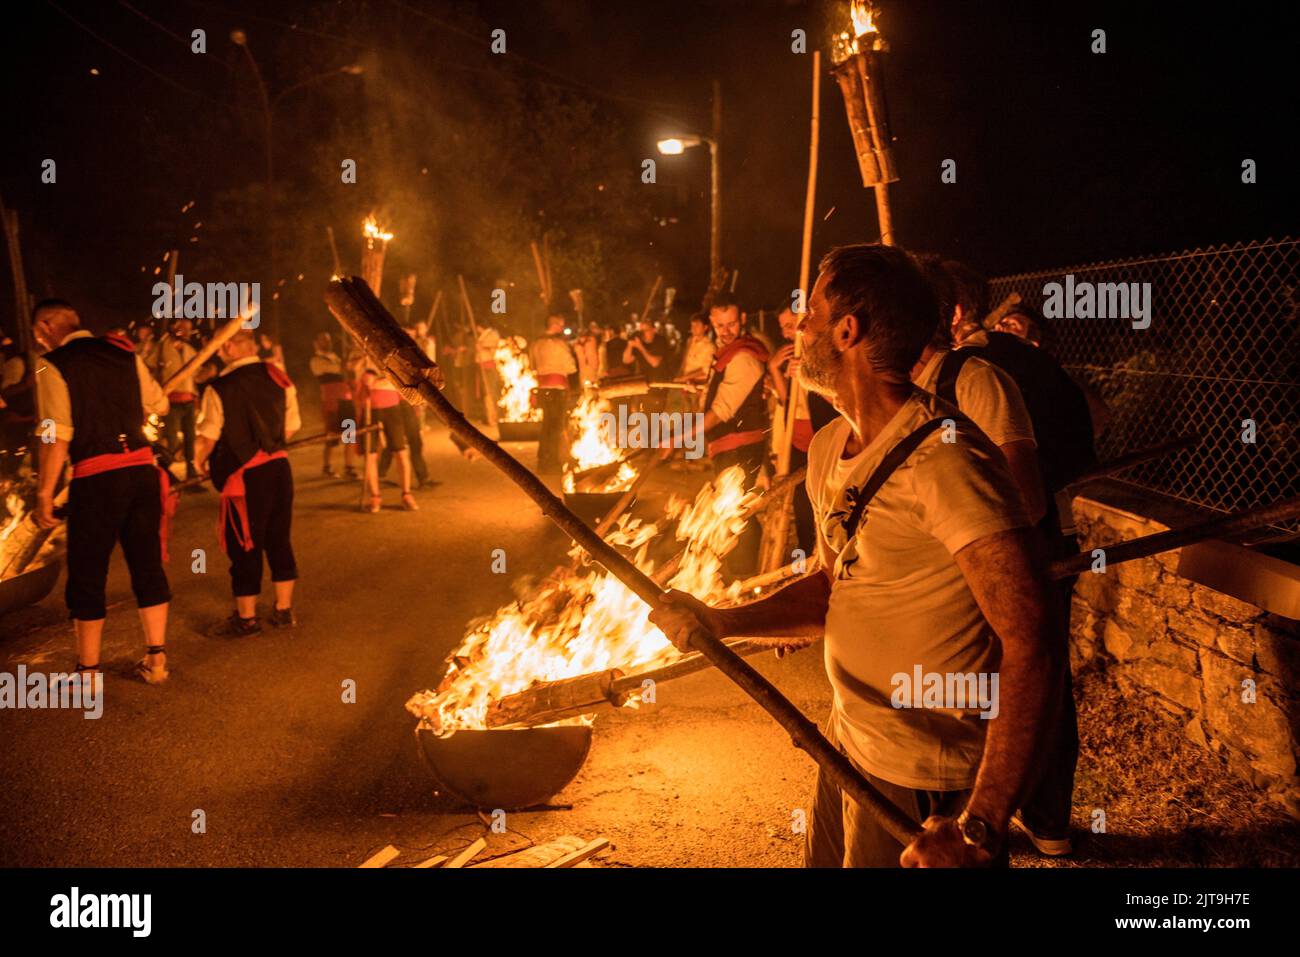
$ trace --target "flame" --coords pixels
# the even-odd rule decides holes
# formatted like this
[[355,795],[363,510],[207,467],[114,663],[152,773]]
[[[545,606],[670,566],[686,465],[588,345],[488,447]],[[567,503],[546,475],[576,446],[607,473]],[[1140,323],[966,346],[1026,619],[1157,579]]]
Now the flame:
[[497,403],[503,414],[502,421],[511,422],[536,422],[542,419],[542,409],[532,407],[531,392],[539,386],[526,349],[526,340],[520,336],[506,336],[501,339],[494,356],[500,379],[504,386],[504,391]]
[[[570,414],[569,429],[574,436],[570,446],[570,465],[566,467],[562,483],[563,490],[567,493],[575,492],[574,472],[581,471],[616,462],[624,457],[624,450],[619,447],[616,435],[603,425],[605,414],[614,415],[610,402],[591,388]],[[637,470],[625,462],[616,473],[597,486],[586,490],[595,493],[625,491],[636,477]]]
[[851,28],[840,32],[832,38],[832,60],[838,63],[860,52],[864,47],[858,42],[867,34],[879,34],[879,29],[876,23],[876,12],[868,0],[851,0],[848,10]]
[[146,438],[151,444],[156,443],[159,439],[162,421],[158,415],[154,413],[150,413],[147,418],[142,430]]
[[11,492],[6,497],[4,503],[5,509],[8,519],[0,530],[0,542],[7,540],[25,517],[27,511],[23,498],[19,495]]
[[860,38],[868,33],[878,32],[875,22],[875,11],[867,0],[851,0],[850,7],[850,15],[853,25],[855,39]]
[[367,242],[367,248],[373,248],[374,239],[378,239],[386,243],[394,238],[394,234],[383,230],[379,225],[373,213],[371,213],[363,223],[363,235]]
[[[537,682],[547,682],[614,668],[633,674],[683,657],[648,619],[649,607],[612,575],[598,569],[583,574],[563,568],[545,580],[531,594],[474,624],[448,659],[446,675],[437,691],[421,691],[406,703],[407,710],[420,719],[420,726],[445,737],[458,730],[485,729],[488,707],[497,699],[525,690]],[[691,505],[674,496],[665,510],[669,518],[678,518],[675,538],[686,543],[681,562],[667,585],[713,602],[736,597],[737,586],[725,587],[721,577],[722,557],[734,546],[745,523],[741,515],[759,494],[745,491],[743,469],[733,466],[703,488]],[[627,519],[606,538],[631,552],[636,565],[648,574],[654,569],[647,557],[648,545],[661,533],[657,525]],[[557,723],[590,723],[590,715]]]

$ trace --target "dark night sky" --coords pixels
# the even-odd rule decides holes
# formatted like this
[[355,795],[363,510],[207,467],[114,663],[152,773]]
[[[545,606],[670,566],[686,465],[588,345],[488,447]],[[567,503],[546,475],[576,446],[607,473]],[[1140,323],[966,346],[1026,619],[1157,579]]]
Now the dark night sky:
[[[897,233],[906,247],[943,251],[992,275],[1298,232],[1292,133],[1296,120],[1294,34],[1280,4],[1022,3],[880,0],[881,25],[892,47],[886,61],[886,85],[901,181],[893,187]],[[790,30],[801,26],[826,51],[825,4],[794,2],[611,2],[579,0],[420,4],[431,13],[466,8],[507,31],[511,53],[530,60],[525,72],[538,77],[551,69],[593,92],[630,131],[627,164],[632,175],[671,126],[707,123],[711,77],[722,79],[724,105],[724,259],[741,270],[740,293],[770,307],[796,283],[807,155],[809,58],[790,53]],[[152,216],[133,203],[132,184],[149,133],[141,115],[174,128],[200,122],[232,92],[223,64],[204,61],[120,3],[58,3],[102,37],[91,37],[45,2],[10,8],[3,69],[10,103],[4,111],[0,187],[6,203],[22,214],[33,291],[92,297],[105,276],[136,272],[165,248],[141,230]],[[821,159],[814,256],[836,243],[874,238],[874,205],[860,184],[838,89],[828,76],[823,82]],[[225,58],[230,26],[243,25],[259,38],[282,33],[307,4],[138,0],[130,5],[178,35],[203,25]],[[685,281],[707,254],[707,162],[699,150],[659,164],[660,184],[688,183],[699,215],[679,227],[698,231],[675,248],[689,249],[693,263],[663,263]],[[187,185],[213,187],[214,165],[197,156],[193,170],[174,170],[177,206],[189,198]],[[341,38],[308,38],[331,63],[354,53]],[[39,184],[40,159],[61,157],[59,186]],[[108,48],[106,40],[186,89],[179,89]],[[1259,184],[1239,182],[1244,157],[1258,162]],[[1090,32],[1107,30],[1108,53],[1090,53]],[[940,183],[940,162],[957,160],[957,184]],[[377,16],[393,15],[393,0],[364,0]],[[13,313],[6,275],[0,314],[8,325]],[[466,49],[467,60],[482,61],[483,51]]]

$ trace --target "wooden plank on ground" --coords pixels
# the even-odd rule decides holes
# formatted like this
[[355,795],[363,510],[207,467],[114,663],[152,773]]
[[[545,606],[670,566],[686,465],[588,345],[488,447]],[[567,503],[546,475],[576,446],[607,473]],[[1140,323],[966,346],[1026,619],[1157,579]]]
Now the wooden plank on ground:
[[545,868],[549,863],[584,847],[587,843],[583,838],[572,835],[566,835],[541,844],[528,847],[522,850],[485,861],[472,866],[479,868]]
[[382,849],[360,865],[359,868],[381,868],[386,867],[389,863],[400,855],[400,851],[392,845],[387,845]]
[[447,855],[439,855],[430,858],[413,866],[417,869],[434,868],[448,860]]
[[564,856],[546,865],[547,868],[565,868],[572,867],[605,849],[609,846],[609,841],[604,838],[597,838],[580,849],[570,852]]
[[444,865],[444,869],[458,868],[462,868],[475,856],[486,847],[486,842],[484,838],[479,838],[454,856]]

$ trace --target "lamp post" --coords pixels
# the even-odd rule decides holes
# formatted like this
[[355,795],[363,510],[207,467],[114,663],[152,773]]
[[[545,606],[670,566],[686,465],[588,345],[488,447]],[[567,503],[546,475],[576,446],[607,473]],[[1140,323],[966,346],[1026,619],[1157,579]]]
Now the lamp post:
[[263,113],[264,158],[267,201],[267,231],[269,278],[271,285],[271,333],[278,338],[279,332],[278,314],[276,220],[275,213],[274,190],[273,112],[275,106],[286,94],[338,75],[361,75],[365,69],[359,64],[349,64],[337,69],[308,78],[279,91],[273,96],[269,95],[260,70],[249,46],[246,33],[241,29],[234,29],[230,35],[231,41],[243,50],[257,84]]
[[711,214],[710,237],[710,287],[717,281],[720,271],[720,227],[721,213],[720,190],[720,172],[717,139],[708,136],[683,134],[659,140],[656,146],[662,155],[680,155],[687,149],[705,144],[709,146],[711,162]]

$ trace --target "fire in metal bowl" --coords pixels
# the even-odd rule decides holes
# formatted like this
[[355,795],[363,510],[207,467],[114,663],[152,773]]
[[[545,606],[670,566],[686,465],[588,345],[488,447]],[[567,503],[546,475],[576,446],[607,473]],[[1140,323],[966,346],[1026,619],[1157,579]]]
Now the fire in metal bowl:
[[624,491],[612,492],[566,492],[563,496],[564,504],[589,525],[594,525],[623,497]]
[[444,738],[425,730],[416,730],[421,752],[440,788],[477,808],[517,810],[543,803],[563,789],[579,772],[590,750],[593,729],[586,725],[564,725],[552,727],[490,730],[462,730]]

